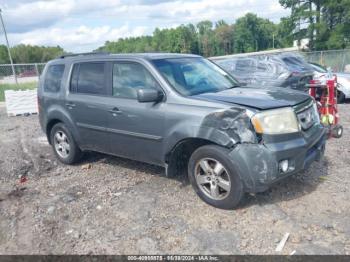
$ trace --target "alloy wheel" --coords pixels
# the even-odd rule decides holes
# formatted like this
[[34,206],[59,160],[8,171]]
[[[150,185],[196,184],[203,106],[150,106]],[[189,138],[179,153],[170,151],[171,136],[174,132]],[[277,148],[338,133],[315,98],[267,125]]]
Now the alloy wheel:
[[69,156],[70,150],[70,145],[68,137],[62,130],[60,130],[56,132],[54,136],[54,146],[56,151],[59,156],[63,158],[67,158]]
[[196,182],[200,190],[206,195],[210,198],[214,200],[221,200],[225,198],[229,195],[231,188],[231,184],[230,177],[227,171],[223,165],[219,161],[212,158],[203,158],[198,161],[195,167],[195,176]]

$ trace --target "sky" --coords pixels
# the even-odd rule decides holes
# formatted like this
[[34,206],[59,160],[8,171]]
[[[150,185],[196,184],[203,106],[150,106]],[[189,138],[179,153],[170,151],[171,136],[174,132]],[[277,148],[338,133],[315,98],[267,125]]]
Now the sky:
[[[214,22],[221,19],[231,23],[248,12],[256,13],[260,17],[267,18],[274,22],[278,22],[280,18],[289,14],[289,10],[285,10],[279,5],[278,0],[179,0],[172,1],[168,0],[48,0],[44,1],[30,0],[0,0],[0,6],[11,46],[18,44],[24,44],[54,46],[58,45],[71,52],[86,52],[91,51],[101,46],[107,41],[115,41],[119,38],[146,35],[151,35],[155,28],[169,28],[188,23],[196,23],[203,20],[210,20]],[[0,30],[0,44],[5,44],[5,39],[2,30]]]

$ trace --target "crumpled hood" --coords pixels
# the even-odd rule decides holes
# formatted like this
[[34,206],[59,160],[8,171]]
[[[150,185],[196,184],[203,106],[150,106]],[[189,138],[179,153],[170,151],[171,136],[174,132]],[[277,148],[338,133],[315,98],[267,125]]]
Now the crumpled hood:
[[225,90],[220,92],[212,93],[205,93],[197,95],[192,96],[191,98],[215,102],[220,102],[231,103],[255,108],[263,110],[283,107],[292,106],[303,102],[311,98],[309,95],[303,92],[288,89],[284,88],[266,88],[262,89],[258,88],[245,87],[243,88],[234,88]]

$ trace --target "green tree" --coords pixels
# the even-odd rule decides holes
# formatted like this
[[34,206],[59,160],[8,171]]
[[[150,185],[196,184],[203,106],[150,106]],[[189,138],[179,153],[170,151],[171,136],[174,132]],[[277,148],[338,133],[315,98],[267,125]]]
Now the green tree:
[[224,55],[231,54],[233,53],[234,45],[234,26],[232,25],[228,25],[225,21],[221,20],[216,23],[214,32],[215,36],[216,44],[215,43],[216,49],[215,55]]
[[9,57],[8,54],[7,47],[4,45],[0,45],[0,64],[6,64],[10,63]]
[[234,39],[235,52],[241,53],[257,51],[263,50],[267,49],[272,48],[273,35],[277,34],[277,26],[267,19],[259,18],[255,14],[249,13],[243,17],[236,20],[235,27],[235,35]]
[[46,62],[59,56],[63,54],[65,52],[64,51],[60,46],[54,47],[34,46],[21,44],[11,48],[11,53],[13,58],[13,62],[16,63],[31,63]]
[[199,49],[200,54],[207,57],[214,55],[215,55],[215,40],[213,32],[213,24],[211,21],[205,20],[207,21],[202,21],[197,24],[198,35]]
[[350,0],[280,0],[280,4],[285,8],[291,9],[291,15],[287,19],[293,33],[293,38],[297,40],[304,38],[309,38],[309,49],[313,50],[314,49],[318,50],[323,49],[337,49],[350,47]]
[[277,33],[275,39],[275,47],[289,47],[293,45],[294,36],[293,32],[295,28],[295,27],[292,21],[289,17],[283,17],[285,18],[281,18],[280,22],[277,26]]
[[[315,23],[314,19],[315,15],[313,8],[313,0],[279,0],[280,4],[285,8],[290,8],[291,10],[290,21],[293,25],[294,37],[299,41],[304,38],[309,38],[309,48],[313,50],[314,41]],[[303,26],[308,23],[308,27]]]

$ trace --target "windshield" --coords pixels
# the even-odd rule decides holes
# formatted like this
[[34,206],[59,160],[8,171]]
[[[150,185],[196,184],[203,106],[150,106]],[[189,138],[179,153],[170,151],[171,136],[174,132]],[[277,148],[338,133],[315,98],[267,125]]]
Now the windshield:
[[153,63],[167,81],[171,84],[173,88],[181,94],[186,96],[190,96],[204,93],[224,91],[223,90],[239,86],[239,82],[215,64],[203,58],[174,58],[153,60]]

